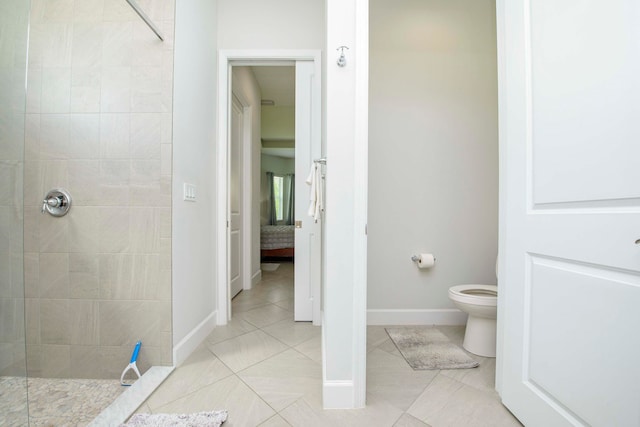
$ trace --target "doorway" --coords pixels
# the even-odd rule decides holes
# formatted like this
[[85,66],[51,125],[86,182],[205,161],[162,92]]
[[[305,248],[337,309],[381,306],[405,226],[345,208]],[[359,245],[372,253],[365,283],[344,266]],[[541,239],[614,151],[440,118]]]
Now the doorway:
[[[247,122],[247,114],[242,118],[241,110],[257,115],[254,105],[243,104],[242,94],[234,88],[234,71],[251,67],[295,67],[295,139],[296,143],[294,179],[287,186],[295,188],[295,220],[299,224],[295,229],[296,262],[295,267],[295,320],[310,321],[320,325],[320,253],[321,221],[305,220],[306,208],[299,208],[308,198],[308,187],[304,182],[314,159],[321,157],[320,113],[321,109],[320,78],[320,53],[315,51],[298,52],[288,55],[277,52],[220,52],[219,67],[219,109],[221,118],[217,150],[219,177],[217,184],[218,206],[217,231],[225,238],[219,239],[217,262],[218,268],[218,324],[225,324],[231,317],[231,298],[241,289],[250,289],[260,277],[260,216],[259,212],[261,177],[257,172],[260,167],[260,150],[256,150],[255,138],[246,135],[261,131],[255,126],[256,120]],[[306,307],[303,311],[308,317],[298,316],[298,307]],[[280,205],[280,222],[284,221],[285,213]],[[234,140],[242,147],[236,151],[232,145]],[[240,120],[244,123],[243,129],[239,129]],[[231,194],[236,190],[241,192],[237,195]]]

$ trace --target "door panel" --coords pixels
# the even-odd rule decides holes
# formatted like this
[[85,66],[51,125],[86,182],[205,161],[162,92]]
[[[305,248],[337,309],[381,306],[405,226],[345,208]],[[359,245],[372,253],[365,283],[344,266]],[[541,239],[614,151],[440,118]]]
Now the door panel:
[[637,356],[640,351],[640,335],[635,330],[640,323],[640,248],[634,241],[640,237],[640,171],[636,165],[640,155],[640,111],[638,107],[640,60],[640,31],[637,25],[640,15],[636,0],[620,0],[605,4],[593,1],[505,0],[498,2],[499,28],[504,31],[501,41],[500,124],[502,167],[506,182],[503,188],[502,252],[499,300],[500,324],[503,332],[501,386],[502,401],[526,425],[560,426],[565,425],[639,425],[640,371]]
[[[532,388],[566,409],[590,425],[633,425],[633,417],[624,419],[625,408],[633,408],[638,394],[637,377],[627,375],[635,370],[638,341],[620,337],[634,337],[640,318],[636,313],[640,303],[640,279],[637,274],[612,270],[605,266],[579,263],[569,260],[531,256],[529,281],[531,285],[526,298],[530,300],[530,314],[524,325],[529,332],[529,346],[528,380]],[[598,400],[596,405],[593,400],[584,398],[590,395]],[[618,422],[609,424],[615,418]],[[594,390],[586,393],[581,390]]]
[[230,298],[232,298],[242,290],[242,262],[243,258],[242,237],[242,172],[243,110],[238,101],[234,98],[232,103],[231,126],[230,169],[230,189],[229,200],[230,213],[229,260]]
[[[531,88],[533,155],[534,203],[547,203],[577,201],[591,201],[639,197],[640,169],[637,165],[635,136],[640,135],[640,85],[637,80],[640,73],[640,58],[638,51],[640,7],[637,1],[615,1],[605,4],[593,1],[558,2],[553,0],[531,0],[530,62],[532,75]],[[558,153],[570,160],[558,166]],[[602,162],[603,158],[615,158],[615,162]]]
[[321,157],[320,128],[320,94],[315,75],[315,65],[313,61],[296,61],[295,137],[296,143],[295,166],[295,215],[296,221],[300,221],[301,227],[295,229],[295,264],[294,271],[295,289],[294,296],[295,300],[294,319],[298,321],[312,321],[316,324],[320,324],[320,307],[321,221],[315,222],[313,218],[307,215],[309,204],[309,185],[305,182],[309,174],[313,160]]

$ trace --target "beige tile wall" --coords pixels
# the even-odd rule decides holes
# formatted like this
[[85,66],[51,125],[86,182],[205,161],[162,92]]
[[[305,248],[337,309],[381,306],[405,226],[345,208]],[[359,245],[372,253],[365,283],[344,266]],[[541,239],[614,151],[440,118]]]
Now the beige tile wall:
[[[161,42],[123,0],[32,0],[30,48],[28,62],[24,198],[25,202],[24,228],[27,348],[29,375],[51,377],[117,378],[128,362],[135,342],[140,339],[143,343],[138,363],[140,368],[171,363],[171,192],[173,32],[174,0],[139,0],[139,4],[164,33],[165,41]],[[66,188],[74,199],[68,216],[57,218],[39,212],[45,191],[57,187]]]

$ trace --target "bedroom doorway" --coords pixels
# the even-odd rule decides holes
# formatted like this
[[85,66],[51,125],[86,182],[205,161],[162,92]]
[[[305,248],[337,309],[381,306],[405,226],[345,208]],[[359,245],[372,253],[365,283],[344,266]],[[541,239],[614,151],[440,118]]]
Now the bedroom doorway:
[[[315,160],[321,157],[321,125],[320,52],[295,52],[289,59],[280,52],[271,57],[263,52],[255,55],[233,52],[233,56],[221,50],[219,75],[220,117],[227,117],[220,122],[218,144],[220,179],[218,183],[219,230],[226,239],[222,239],[218,248],[218,324],[225,324],[231,317],[231,299],[238,291],[237,281],[243,282],[242,290],[249,290],[260,281],[262,274],[261,261],[280,260],[294,270],[294,294],[293,308],[295,321],[311,321],[317,325],[321,324],[320,308],[321,258],[321,222],[307,216],[309,200],[309,187],[305,182]],[[269,97],[259,93],[258,103],[246,89],[237,88],[236,76],[242,68],[244,75],[248,69],[255,84],[277,70],[287,70],[294,78],[294,105],[281,105],[282,109],[269,109]],[[284,247],[261,248],[261,230],[264,225],[296,230],[280,240],[289,240]],[[294,125],[289,135],[268,134],[269,119],[279,126],[283,120],[283,112]],[[261,167],[264,155],[279,159],[279,163],[288,163],[288,171],[268,171]],[[271,209],[265,189],[278,195],[277,209]],[[238,121],[245,123],[243,134],[239,136]],[[241,141],[241,149],[234,151],[233,142]],[[261,121],[248,119],[257,116],[266,119],[261,127]],[[237,187],[242,193],[237,197],[232,194]],[[244,120],[240,119],[239,109],[245,111]],[[274,172],[268,178],[265,172]],[[234,105],[239,100],[242,107]],[[235,226],[242,223],[240,230]]]

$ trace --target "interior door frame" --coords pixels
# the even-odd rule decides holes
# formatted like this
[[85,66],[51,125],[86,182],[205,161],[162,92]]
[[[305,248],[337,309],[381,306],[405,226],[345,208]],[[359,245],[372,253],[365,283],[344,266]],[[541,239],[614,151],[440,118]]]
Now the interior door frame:
[[[214,264],[217,268],[217,325],[225,325],[230,320],[231,310],[229,295],[228,270],[229,266],[228,239],[228,226],[227,209],[229,194],[229,166],[228,162],[229,148],[230,115],[233,89],[231,78],[232,66],[287,65],[294,65],[296,61],[314,61],[317,75],[321,77],[321,50],[219,50],[218,57],[218,135],[216,146],[216,159],[215,170],[217,170],[215,210],[217,214],[216,226],[217,240],[217,256]],[[250,238],[250,230],[246,230],[245,239]],[[248,264],[250,269],[250,255]]]

